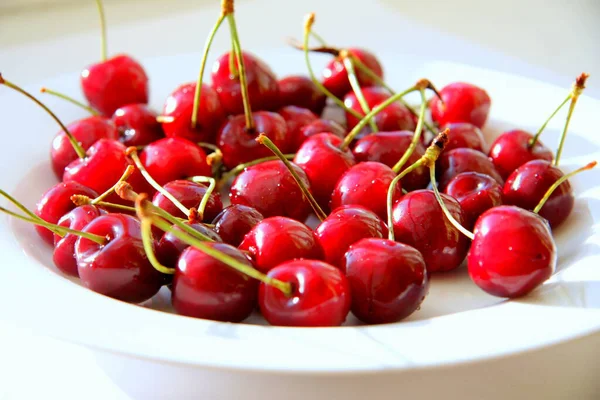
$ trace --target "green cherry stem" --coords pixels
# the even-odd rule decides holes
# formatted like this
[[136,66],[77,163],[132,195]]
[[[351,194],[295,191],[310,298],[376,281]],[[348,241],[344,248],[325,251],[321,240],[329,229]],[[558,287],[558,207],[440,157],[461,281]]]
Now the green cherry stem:
[[[350,84],[355,95],[364,113],[364,114],[368,114],[371,110],[365,98],[361,87],[360,86],[353,63],[353,59],[350,57],[346,51],[341,51],[340,56],[345,67]],[[374,119],[371,119],[369,122],[372,132],[377,132],[378,128],[376,123]]]
[[[108,202],[103,201],[99,201],[93,204],[103,208],[110,208],[122,211],[135,212],[134,208],[129,206]],[[93,200],[89,197],[84,195],[72,195],[70,199],[76,206],[91,205]]]
[[106,20],[102,0],[96,0],[96,4],[99,16],[100,21],[101,35],[101,60],[104,61],[107,59],[107,39]]
[[216,187],[216,181],[213,177],[199,176],[195,176],[188,179],[191,181],[197,183],[210,183],[197,209],[197,215],[198,213],[197,219],[202,220],[204,216],[205,209],[207,205],[211,195]]
[[5,198],[11,203],[31,218],[36,219],[43,221],[41,218],[32,212],[21,203],[8,193],[0,188],[0,196],[4,197]]
[[326,47],[324,46],[328,46],[323,38],[323,37],[318,34],[313,30],[311,30],[311,36],[319,42],[321,46]]
[[110,188],[92,200],[90,204],[92,205],[96,205],[100,202],[102,202],[105,198],[114,193],[116,188],[120,183],[128,180],[130,176],[134,173],[135,169],[134,165],[128,165],[123,174],[115,184]]
[[141,233],[143,245],[146,255],[149,261],[154,268],[158,271],[162,273],[171,275],[175,273],[176,269],[164,266],[156,257],[154,250],[154,240],[152,234],[152,220],[149,218],[144,216],[140,216],[138,212],[141,223]]
[[[220,187],[227,182],[232,178],[236,176],[246,169],[252,166],[260,164],[265,162],[277,160],[280,158],[276,156],[268,156],[251,161],[247,163],[237,165],[237,166],[222,175],[220,180],[217,186]],[[289,160],[292,160],[295,156],[295,154],[285,154],[284,157]]]
[[556,155],[553,164],[558,167],[566,137],[567,132],[570,122],[572,115],[579,97],[585,88],[585,83],[590,74],[582,73],[576,78],[576,82],[574,83],[571,95],[571,102],[569,108],[568,113],[560,140]]
[[392,170],[396,173],[398,173],[411,156],[420,140],[420,138],[422,131],[426,108],[427,101],[425,95],[425,88],[420,88],[419,90],[422,101],[418,121],[413,136],[408,148],[404,153],[400,160],[393,166]]
[[71,103],[95,116],[99,116],[99,113],[91,107],[65,94],[54,90],[49,89],[43,86],[40,90],[41,93],[46,93]]

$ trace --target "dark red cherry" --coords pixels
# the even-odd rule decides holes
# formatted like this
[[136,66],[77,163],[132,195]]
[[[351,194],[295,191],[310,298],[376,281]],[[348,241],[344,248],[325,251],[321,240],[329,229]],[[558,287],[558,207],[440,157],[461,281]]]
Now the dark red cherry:
[[429,103],[432,119],[440,125],[445,125],[450,123],[467,122],[481,128],[486,122],[491,104],[491,99],[485,90],[469,83],[457,82],[445,86],[440,92],[443,104],[437,96],[434,96]]
[[112,116],[112,120],[117,129],[120,134],[120,141],[127,146],[144,146],[149,144],[164,137],[164,133],[160,123],[156,121],[157,114],[144,104],[130,104],[118,108]]
[[279,100],[280,106],[286,106],[291,105],[306,108],[318,115],[322,113],[326,103],[326,97],[316,86],[309,77],[298,75],[292,75],[278,80],[279,96]]
[[[279,102],[278,83],[275,75],[269,67],[264,62],[248,52],[244,51],[243,56],[248,90],[251,107],[254,111],[265,110],[274,110],[279,107]],[[237,65],[235,61],[236,71],[230,71],[230,53],[225,53],[215,61],[212,70],[212,86],[218,95],[222,106],[226,113],[230,115],[236,115],[244,112],[241,89]]]
[[[378,162],[361,162],[352,167],[342,175],[335,188],[331,196],[330,208],[334,210],[343,205],[360,205],[374,212],[383,220],[387,220],[387,194],[390,184],[396,175],[390,167]],[[402,191],[400,181],[395,188],[393,200],[394,202],[402,196]]]
[[362,206],[343,206],[335,210],[315,229],[315,233],[325,253],[325,261],[335,266],[341,266],[343,262],[344,253],[348,250],[349,246],[364,238],[382,238],[386,236],[388,232],[384,222],[373,212],[363,207]]
[[[176,267],[179,258],[181,254],[189,245],[174,236],[171,231],[164,233],[156,245],[156,256],[162,265],[172,268]],[[185,224],[190,226],[192,228],[215,242],[222,242],[221,237],[211,229],[202,223],[190,223],[186,221]],[[175,226],[172,230],[182,232],[183,230],[179,227]],[[169,282],[171,279],[167,279]]]
[[261,283],[259,287],[259,305],[262,314],[270,324],[281,326],[302,326],[306,327],[327,326],[340,326],[345,320],[350,308],[351,299],[348,281],[341,271],[334,267],[321,261],[311,260],[292,260],[279,265],[269,271],[268,277],[291,283],[293,290],[292,295],[288,297],[280,289]]
[[300,129],[297,135],[292,135],[290,139],[292,143],[292,150],[297,151],[307,138],[320,133],[329,133],[344,139],[346,135],[346,130],[339,124],[331,120],[318,119]]
[[292,219],[283,217],[271,217],[263,220],[251,229],[241,243],[238,249],[248,252],[257,270],[265,273],[283,262],[295,259],[304,259],[323,260],[323,250],[313,231],[302,223]]
[[446,129],[450,129],[449,136],[449,140],[444,150],[447,151],[457,148],[470,148],[487,154],[487,146],[481,130],[476,126],[470,123],[464,122],[458,123],[451,123],[444,126],[442,130]]
[[[120,135],[113,122],[105,118],[96,116],[92,116],[79,120],[67,125],[67,128],[85,151],[100,139],[118,140]],[[61,130],[55,137],[52,142],[50,153],[53,171],[59,179],[61,179],[65,169],[71,162],[75,161],[78,157],[69,139],[65,133]]]
[[539,159],[549,161],[553,161],[553,152],[544,145],[541,141],[537,140],[533,147],[529,147],[530,142],[534,136],[526,131],[520,130],[513,130],[501,134],[493,143],[490,148],[489,156],[500,175],[505,179],[516,169],[527,162],[532,160]]
[[[75,204],[71,200],[71,196],[76,195],[84,195],[93,199],[98,196],[97,192],[84,185],[74,181],[60,182],[45,192],[36,205],[35,214],[47,222],[55,224],[66,214],[75,208]],[[53,233],[46,228],[36,225],[36,231],[44,241],[50,244],[54,243]]]
[[[192,208],[198,208],[208,188],[204,184],[194,182],[187,180],[176,180],[167,183],[163,186],[164,190],[171,194],[174,197],[184,206],[189,209]],[[210,194],[209,199],[204,210],[203,221],[212,221],[223,209],[223,205],[220,196],[218,192],[214,192]],[[174,205],[172,201],[159,192],[156,192],[153,197],[152,202],[155,206],[159,207],[174,216],[181,218],[187,218],[180,209]]]
[[197,115],[197,122],[196,127],[192,127],[192,120],[195,92],[197,84],[195,82],[182,85],[175,89],[175,91],[168,96],[163,107],[163,115],[174,119],[171,121],[166,121],[162,124],[166,137],[181,137],[194,142],[203,142],[214,143],[218,129],[225,120],[225,113],[215,90],[210,86],[206,84],[202,85],[199,108]]
[[[530,211],[534,209],[541,200],[548,189],[559,179],[565,175],[558,167],[552,165],[551,162],[544,160],[534,160],[526,163],[519,167],[510,175],[505,184],[503,190],[504,200],[506,204],[517,206]],[[573,210],[575,200],[572,188],[568,180],[556,188],[539,212],[539,215],[547,220],[552,228],[556,228],[566,220]]]
[[420,252],[411,246],[385,239],[366,238],[354,243],[344,255],[343,269],[349,282],[352,295],[351,311],[362,322],[373,324],[390,323],[398,321],[408,316],[418,309],[428,292],[429,282],[425,263]]
[[[464,259],[468,251],[469,241],[463,234],[448,221],[436,199],[433,190],[416,190],[405,195],[393,206],[393,227],[396,241],[415,247],[423,256],[429,272],[449,271],[458,267]],[[465,223],[463,212],[457,200],[445,194],[441,194],[443,200],[451,215],[461,224]]]
[[264,111],[260,111],[252,113],[252,117],[256,128],[251,132],[246,128],[245,117],[243,114],[237,115],[229,119],[220,129],[217,139],[217,144],[223,155],[223,163],[229,170],[240,164],[241,164],[272,155],[270,150],[256,141],[258,134],[263,133],[284,153],[290,152],[290,140],[288,136],[286,122],[283,117],[276,113]]
[[[323,78],[322,82],[325,87],[337,97],[340,98],[352,90],[342,58],[338,56],[329,61],[325,67],[322,73]],[[351,55],[355,57],[359,60],[380,78],[383,78],[383,68],[375,56],[367,50],[355,48],[350,48],[345,50]],[[359,69],[355,67],[357,76],[360,86],[374,86],[377,82]]]
[[286,122],[287,128],[288,143],[290,144],[289,151],[295,152],[300,146],[306,138],[302,133],[303,128],[318,120],[318,118],[314,113],[307,109],[295,106],[287,106],[278,110],[278,113],[283,117]]
[[490,208],[498,206],[503,203],[502,186],[494,179],[488,175],[475,172],[463,172],[452,178],[446,187],[444,193],[456,199],[462,208],[466,223],[465,227],[470,230],[474,225],[478,217]]
[[493,164],[487,156],[481,152],[470,148],[458,148],[448,151],[444,151],[441,155],[437,163],[438,169],[437,168],[440,189],[443,191],[453,177],[463,172],[476,172],[488,175],[495,179],[501,186],[505,182],[496,170]]
[[329,133],[322,133],[309,137],[298,150],[294,159],[294,163],[300,167],[306,174],[311,184],[311,190],[316,200],[322,208],[328,209],[329,202],[333,191],[340,177],[356,163],[352,154],[349,150],[342,151],[339,147],[343,140],[339,137]]
[[233,204],[223,209],[212,221],[214,227],[214,231],[218,233],[224,242],[237,247],[242,241],[247,233],[261,221],[265,218],[259,211],[252,207],[237,204]]
[[[357,161],[361,162],[370,161],[376,161],[384,164],[391,168],[399,161],[407,150],[413,137],[414,132],[408,131],[393,131],[389,132],[379,132],[364,136],[354,146],[353,153]],[[429,170],[424,166],[416,169],[401,179],[402,187],[409,191],[425,188],[429,183]],[[418,142],[413,152],[402,169],[402,171],[421,158],[425,153],[425,148],[422,143]]]
[[546,281],[554,273],[557,257],[557,250],[548,225],[544,219],[529,211],[513,206],[500,206],[491,209],[482,214],[477,221],[474,231],[474,237],[468,257],[468,270],[473,282],[486,292],[496,296],[513,298],[525,295]]
[[[229,195],[231,203],[253,207],[265,217],[282,216],[288,217],[302,222],[307,218],[311,211],[310,205],[302,193],[295,180],[282,161],[274,160],[261,163],[247,168],[239,175],[235,179],[232,184]],[[307,187],[311,187],[306,174],[297,166],[292,164],[294,169]]]
[[140,303],[154,296],[163,284],[163,274],[154,269],[147,258],[142,242],[140,222],[132,216],[121,214],[107,214],[96,218],[84,228],[83,232],[95,234],[106,238],[108,243],[101,245],[81,236],[77,241],[75,247],[75,252],[79,276],[84,286],[98,293],[120,300],[133,303]]
[[110,116],[119,108],[128,104],[141,103],[148,104],[148,78],[142,66],[132,58],[126,55],[119,55],[92,65],[81,72],[81,84],[83,92],[90,105],[106,116]]

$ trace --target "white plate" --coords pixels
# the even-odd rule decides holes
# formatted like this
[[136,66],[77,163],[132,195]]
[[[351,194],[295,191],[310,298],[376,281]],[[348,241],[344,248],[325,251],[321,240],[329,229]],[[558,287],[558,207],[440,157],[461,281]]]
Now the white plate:
[[[283,328],[244,324],[228,324],[183,317],[121,302],[91,292],[59,274],[51,263],[51,249],[44,245],[29,225],[2,218],[0,224],[0,251],[5,285],[0,294],[0,318],[66,340],[101,350],[159,361],[233,370],[331,374],[407,370],[477,361],[539,348],[579,337],[600,330],[600,232],[600,168],[572,179],[577,199],[574,212],[565,225],[556,232],[559,255],[559,268],[555,276],[530,296],[516,301],[506,301],[486,295],[470,282],[464,266],[455,272],[434,276],[430,293],[420,310],[403,322],[388,325],[313,329]],[[534,130],[566,95],[570,81],[560,88],[520,77],[448,63],[422,63],[400,60],[390,53],[380,55],[395,87],[408,87],[419,77],[427,76],[439,87],[451,81],[464,80],[478,84],[489,91],[493,104],[486,132],[489,138],[509,126]],[[56,182],[49,167],[48,154],[50,141],[57,129],[51,120],[27,100],[5,88],[0,88],[0,105],[5,143],[0,149],[0,184],[31,208],[45,190]],[[596,117],[600,102],[583,95],[574,116],[561,165],[566,171],[600,157],[600,140],[596,134]],[[186,77],[193,79],[197,57],[192,55],[143,60],[151,78],[153,106],[160,109],[161,100]],[[298,53],[284,49],[260,53],[279,74],[302,71]],[[47,86],[78,94],[76,72],[43,82]],[[549,126],[542,140],[549,146],[554,147],[565,115],[561,114]],[[47,101],[67,121],[83,117],[79,110],[58,101]],[[159,297],[151,306],[162,308],[163,304]]]

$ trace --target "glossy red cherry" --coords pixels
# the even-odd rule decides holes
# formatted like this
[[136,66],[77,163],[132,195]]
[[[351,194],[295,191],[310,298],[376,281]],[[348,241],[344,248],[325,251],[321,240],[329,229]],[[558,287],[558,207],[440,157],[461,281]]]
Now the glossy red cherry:
[[259,211],[252,207],[237,204],[233,204],[223,209],[212,221],[214,231],[217,232],[224,242],[237,247],[242,241],[247,233],[265,218]]
[[247,252],[253,261],[256,268],[261,272],[266,273],[279,264],[294,259],[304,259],[323,260],[323,250],[313,231],[301,222],[283,217],[271,217],[263,220],[250,230],[241,243],[239,249]]
[[[46,191],[36,205],[35,214],[47,222],[55,224],[66,214],[75,208],[75,204],[71,200],[71,196],[76,195],[84,195],[93,198],[98,196],[97,192],[84,185],[74,181],[60,182]],[[35,227],[37,232],[44,241],[50,244],[54,243],[53,233],[46,228],[36,225]]]
[[268,277],[291,283],[293,291],[289,297],[277,288],[261,283],[259,287],[259,305],[262,314],[271,325],[315,327],[320,326],[340,326],[345,320],[350,308],[351,299],[349,285],[347,280],[340,270],[322,261],[308,260],[292,260],[279,265],[269,271]]
[[[337,56],[328,62],[322,73],[323,78],[322,82],[325,87],[337,97],[340,98],[351,91],[351,87],[345,66],[341,57]],[[383,79],[383,69],[376,56],[367,50],[355,48],[350,48],[345,50],[351,55],[359,60],[374,73],[379,77]],[[359,69],[355,68],[359,84],[364,87],[375,85],[377,82]]]
[[458,123],[451,123],[444,126],[442,130],[450,129],[449,140],[444,150],[447,151],[457,148],[470,148],[487,154],[487,146],[481,130],[476,126],[470,123],[464,122]]
[[241,164],[272,155],[269,149],[256,142],[259,133],[263,133],[270,138],[281,151],[285,153],[290,152],[290,140],[287,133],[287,127],[286,122],[283,117],[276,113],[263,111],[251,113],[256,128],[252,131],[248,131],[245,124],[245,117],[242,113],[231,118],[224,124],[219,132],[217,139],[217,144],[223,155],[223,163],[229,170],[240,164]]
[[[505,203],[510,205],[514,205],[530,211],[534,209],[541,200],[549,188],[559,179],[564,176],[563,172],[557,167],[552,165],[549,161],[543,160],[534,160],[526,163],[515,170],[509,177],[504,186],[503,192]],[[540,210],[539,215],[547,220],[552,228],[556,228],[566,220],[573,210],[575,200],[572,188],[568,180],[559,185]]]
[[342,269],[345,273],[349,283],[352,295],[351,311],[362,322],[373,324],[389,323],[398,321],[408,316],[418,309],[427,294],[429,286],[429,281],[425,263],[420,252],[413,247],[390,240],[384,239],[367,238],[354,243],[345,254]]
[[439,92],[443,100],[443,104],[436,95],[430,101],[429,105],[431,112],[432,119],[440,125],[445,125],[450,123],[467,122],[481,128],[486,122],[491,104],[491,100],[486,91],[481,88],[471,84],[462,82],[456,82],[446,86]]
[[[448,221],[436,199],[433,191],[427,190],[417,190],[404,195],[393,207],[393,227],[396,241],[415,247],[423,256],[429,272],[449,271],[458,267],[464,259],[468,251],[469,241],[463,234]],[[465,223],[463,212],[457,200],[445,194],[441,194],[443,200],[450,213],[461,225]]]
[[[374,212],[383,220],[387,220],[387,195],[390,184],[396,176],[390,167],[378,162],[361,162],[352,167],[342,175],[333,191],[330,204],[330,208],[334,210],[343,205],[360,205]],[[395,202],[403,195],[400,183],[395,186],[393,201]]]
[[148,104],[148,78],[142,66],[132,58],[126,55],[119,55],[92,65],[81,72],[81,87],[86,98],[91,106],[106,116],[111,116],[118,108],[130,104],[139,103]]
[[[373,161],[379,162],[384,164],[391,168],[400,160],[409,147],[415,132],[407,131],[392,131],[390,132],[379,132],[368,135],[358,140],[353,150],[353,154],[358,162]],[[416,169],[401,179],[402,187],[409,191],[426,188],[429,183],[429,172],[425,165]],[[400,172],[401,172],[418,160],[425,154],[425,148],[419,141],[413,152]]]
[[114,124],[120,135],[120,141],[126,146],[144,146],[149,144],[164,137],[164,133],[160,123],[156,121],[157,116],[155,112],[150,109],[146,104],[130,104],[121,107],[116,110],[112,117]]
[[[279,101],[278,84],[275,75],[267,65],[257,57],[244,50],[243,57],[250,103],[253,110],[257,111],[262,110],[273,110],[279,107]],[[244,112],[243,105],[241,88],[237,66],[237,61],[235,64],[236,68],[235,72],[230,70],[230,53],[225,53],[215,61],[212,70],[212,86],[218,95],[222,106],[226,113],[230,115],[236,115]]]
[[318,120],[318,117],[308,109],[295,106],[287,106],[278,110],[278,112],[284,119],[286,123],[289,146],[289,151],[295,152],[306,139],[302,132],[303,128]]
[[[178,200],[181,204],[187,208],[198,208],[204,196],[207,191],[208,187],[201,183],[198,183],[187,180],[177,180],[166,183],[163,187],[165,191],[169,193]],[[223,205],[220,196],[218,192],[214,192],[210,194],[209,199],[204,210],[203,221],[212,221],[223,209]],[[173,204],[171,200],[166,197],[160,192],[156,192],[153,197],[152,202],[155,206],[159,207],[175,217],[183,218],[187,218],[179,208]]]
[[163,284],[163,276],[149,262],[144,249],[141,235],[140,222],[134,217],[122,214],[106,214],[95,219],[85,227],[83,231],[107,238],[107,243],[102,245],[82,237],[77,240],[75,250],[79,276],[84,286],[98,293],[120,300],[133,303],[140,303],[154,296]]
[[364,238],[382,238],[386,236],[388,232],[384,223],[375,213],[361,206],[343,206],[335,210],[315,229],[315,233],[325,253],[325,261],[334,266],[341,266],[343,261],[344,253],[348,250],[349,246]]
[[438,168],[436,172],[438,172],[439,187],[443,191],[452,178],[463,172],[476,172],[488,175],[495,179],[501,186],[505,182],[496,170],[493,164],[486,155],[479,151],[468,148],[459,148],[452,150],[443,152],[440,157],[437,164]]
[[475,172],[463,172],[452,178],[446,187],[444,193],[454,198],[459,202],[465,218],[465,228],[472,229],[478,217],[490,208],[498,206],[503,203],[502,186],[494,179],[488,175]]
[[293,75],[282,78],[278,81],[279,97],[280,106],[285,106],[292,105],[308,109],[318,115],[322,113],[326,103],[326,97],[316,86],[309,77],[298,75]]
[[553,152],[549,149],[539,140],[530,149],[529,144],[534,136],[526,131],[520,130],[513,130],[501,134],[493,143],[490,148],[489,156],[500,175],[505,179],[516,169],[527,162],[532,160],[539,159],[549,161],[553,161]]
[[333,191],[340,177],[356,163],[352,154],[348,149],[343,151],[338,147],[342,144],[342,139],[330,133],[322,133],[309,137],[298,150],[294,159],[294,163],[300,167],[306,174],[311,184],[311,190],[316,200],[322,208],[328,209],[329,202]]
[[215,90],[210,86],[206,84],[202,84],[201,89],[200,102],[198,112],[198,117],[196,127],[192,127],[192,120],[196,83],[188,83],[178,87],[175,91],[168,96],[163,107],[163,115],[167,117],[171,117],[173,121],[165,121],[162,126],[167,137],[181,137],[194,142],[203,142],[214,143],[218,129],[225,120],[225,113]]
[[[235,179],[232,184],[229,195],[231,203],[253,207],[265,217],[284,216],[303,222],[311,212],[311,206],[305,198],[293,177],[284,164],[278,160],[274,160],[261,163],[247,168],[239,175]],[[306,175],[298,166],[291,164],[306,186],[311,187]]]
[[474,231],[474,237],[468,257],[468,270],[472,280],[482,289],[488,293],[496,296],[513,298],[525,295],[540,285],[552,275],[555,269],[557,257],[556,247],[549,228],[545,220],[529,211],[513,206],[499,206],[486,211],[477,221]]
[[292,150],[297,151],[307,138],[320,133],[329,133],[344,139],[346,135],[346,130],[339,124],[331,120],[318,119],[300,129],[297,135],[291,135],[290,139],[292,143]]
[[[181,240],[174,236],[172,232],[165,232],[156,244],[156,248],[155,250],[157,258],[160,262],[163,265],[170,268],[175,268],[182,252],[190,246]],[[185,224],[188,225],[192,228],[215,242],[223,242],[220,236],[214,231],[202,223],[190,223],[186,221]],[[172,230],[182,232],[181,228],[176,226]],[[171,281],[171,279],[166,278],[167,281]]]
[[[85,151],[100,139],[118,140],[120,135],[113,122],[105,118],[96,116],[92,116],[79,120],[67,125],[67,128]],[[52,142],[50,153],[53,171],[59,179],[61,179],[65,169],[71,162],[75,161],[78,157],[69,139],[65,133],[61,130],[55,137]]]

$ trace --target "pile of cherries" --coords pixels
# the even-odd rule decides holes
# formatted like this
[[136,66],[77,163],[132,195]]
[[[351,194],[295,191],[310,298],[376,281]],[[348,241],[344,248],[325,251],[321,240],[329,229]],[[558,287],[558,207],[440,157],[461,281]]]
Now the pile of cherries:
[[[152,298],[164,285],[171,290],[173,308],[182,315],[221,321],[241,322],[258,309],[270,324],[293,326],[340,326],[351,312],[365,324],[398,322],[419,308],[428,292],[430,275],[459,268],[465,259],[472,281],[491,295],[512,298],[526,295],[553,275],[557,256],[552,233],[573,211],[574,195],[566,175],[557,167],[573,108],[585,86],[586,74],[579,76],[562,105],[571,104],[557,155],[538,139],[546,124],[535,134],[520,130],[505,131],[489,147],[480,130],[488,118],[491,101],[485,90],[468,83],[451,83],[439,91],[427,80],[423,79],[398,94],[385,84],[382,64],[372,52],[358,48],[338,49],[327,45],[312,29],[314,13],[305,18],[303,43],[295,45],[304,53],[309,75],[277,78],[266,63],[241,48],[231,0],[224,0],[219,18],[208,39],[197,82],[183,83],[168,96],[160,115],[148,108],[148,77],[139,63],[125,54],[107,58],[103,39],[103,60],[82,71],[81,84],[91,116],[65,125],[34,96],[0,76],[0,83],[32,99],[49,112],[62,128],[52,142],[50,155],[53,170],[60,182],[45,192],[33,213],[4,191],[0,193],[15,205],[19,211],[0,210],[37,225],[37,233],[54,248],[54,263],[64,274],[76,277],[91,290],[122,301],[140,303]],[[230,28],[233,49],[214,61],[210,85],[202,81],[212,37],[225,20]],[[318,79],[313,71],[309,55],[317,52],[332,57]],[[418,91],[422,101],[416,108],[404,102],[404,95]],[[344,121],[323,119],[328,109],[343,109]],[[311,35],[321,42],[318,47],[308,47]],[[77,102],[50,89],[44,91]]]

